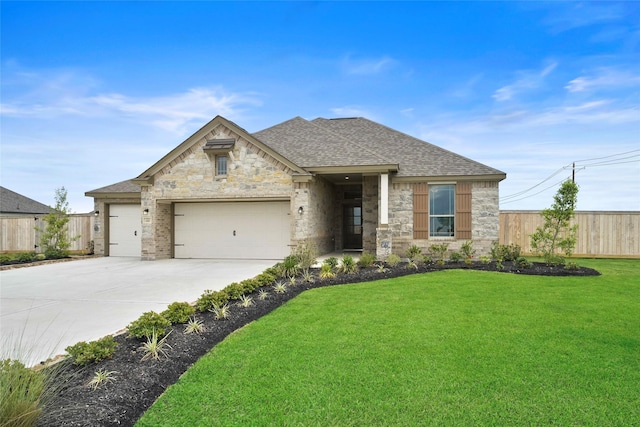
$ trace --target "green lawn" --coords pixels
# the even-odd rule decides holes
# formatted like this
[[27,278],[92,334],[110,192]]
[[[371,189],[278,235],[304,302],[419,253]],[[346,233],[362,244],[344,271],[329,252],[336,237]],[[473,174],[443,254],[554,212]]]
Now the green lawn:
[[457,270],[411,276],[390,280],[318,289],[305,292],[276,311],[232,335],[194,365],[141,419],[137,426],[185,426],[294,425],[298,426],[531,425],[640,425],[640,260],[578,260],[580,264],[598,269],[603,276],[583,278],[553,278]]

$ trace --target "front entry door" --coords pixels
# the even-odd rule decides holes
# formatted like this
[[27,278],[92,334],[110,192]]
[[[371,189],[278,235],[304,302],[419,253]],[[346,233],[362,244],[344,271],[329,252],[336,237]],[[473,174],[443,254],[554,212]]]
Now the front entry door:
[[362,207],[359,205],[348,205],[344,206],[343,222],[344,226],[344,233],[343,237],[344,245],[344,249],[355,249],[362,250]]

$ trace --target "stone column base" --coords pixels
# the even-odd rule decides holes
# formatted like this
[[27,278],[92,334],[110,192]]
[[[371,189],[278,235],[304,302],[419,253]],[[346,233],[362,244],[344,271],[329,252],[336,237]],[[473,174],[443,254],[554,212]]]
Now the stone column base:
[[392,252],[392,230],[385,226],[386,227],[376,228],[376,255],[379,260],[385,260]]

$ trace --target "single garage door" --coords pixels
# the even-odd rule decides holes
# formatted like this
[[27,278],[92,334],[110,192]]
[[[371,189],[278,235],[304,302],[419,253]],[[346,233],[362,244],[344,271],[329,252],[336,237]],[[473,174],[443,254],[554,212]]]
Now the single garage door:
[[141,209],[140,205],[124,204],[111,204],[109,207],[109,256],[132,256],[141,257]]
[[174,226],[175,234],[175,258],[268,259],[281,259],[289,255],[290,231],[290,203],[277,201],[273,202],[194,203],[177,203],[174,210],[175,218]]

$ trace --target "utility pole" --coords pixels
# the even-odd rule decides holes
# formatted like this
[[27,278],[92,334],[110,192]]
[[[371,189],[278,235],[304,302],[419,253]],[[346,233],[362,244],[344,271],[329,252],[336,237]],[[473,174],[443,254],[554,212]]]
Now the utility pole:
[[575,183],[575,162],[573,162],[572,167],[572,182]]

